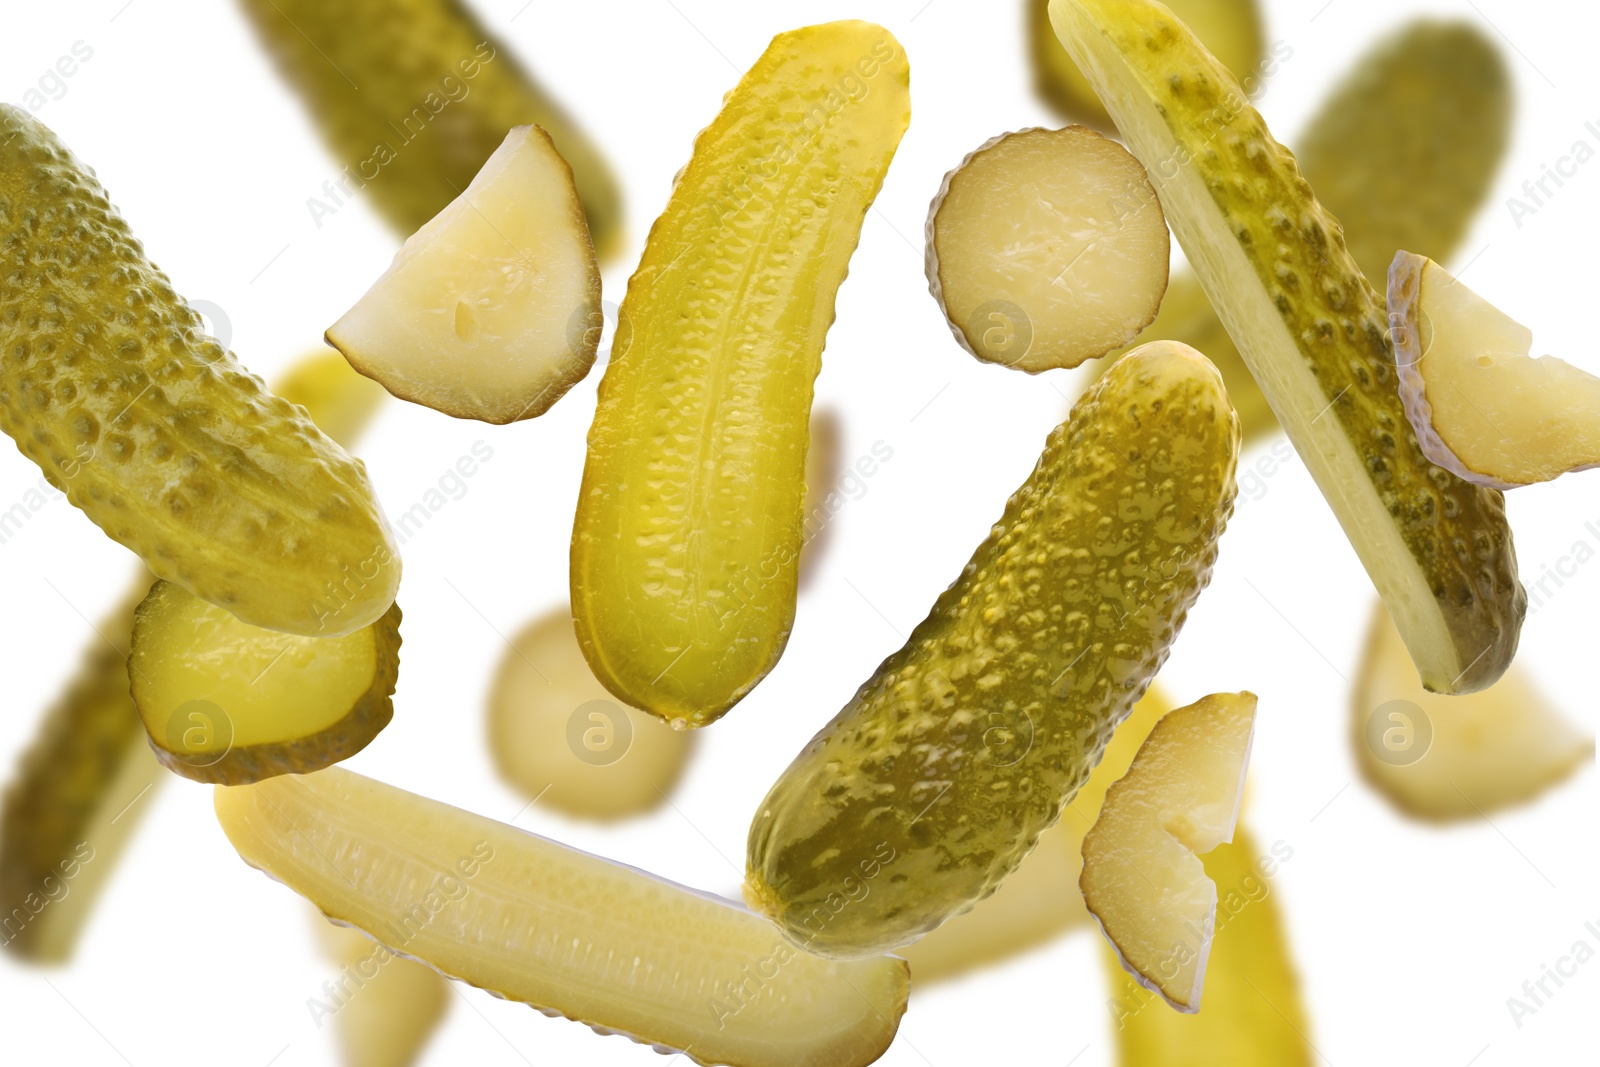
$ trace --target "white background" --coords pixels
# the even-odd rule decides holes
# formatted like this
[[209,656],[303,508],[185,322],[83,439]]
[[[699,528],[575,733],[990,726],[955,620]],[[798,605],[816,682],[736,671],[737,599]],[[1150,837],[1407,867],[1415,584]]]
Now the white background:
[[[472,6],[584,122],[626,180],[629,249],[606,271],[606,298],[616,300],[694,135],[776,31],[838,17],[872,18],[893,30],[912,58],[914,116],[841,291],[817,395],[844,414],[850,458],[882,439],[895,455],[842,511],[819,579],[803,597],[787,655],[759,689],[706,735],[671,808],[604,830],[531,809],[517,824],[714,892],[735,890],[750,812],[784,764],[916,623],[983,537],[1080,385],[1071,373],[1033,377],[979,364],[956,347],[926,290],[921,265],[923,214],[945,171],[997,131],[1060,122],[1032,97],[1019,0],[594,0],[477,0]],[[1271,884],[1287,918],[1320,1053],[1328,1065],[1592,1063],[1600,961],[1588,965],[1519,1029],[1504,1003],[1598,921],[1593,768],[1532,806],[1442,832],[1402,820],[1360,781],[1348,745],[1347,691],[1373,596],[1367,579],[1297,460],[1266,478],[1227,531],[1220,566],[1161,678],[1180,700],[1248,686],[1261,696],[1249,818],[1263,847],[1282,839],[1295,853]],[[0,98],[16,103],[80,39],[94,54],[38,114],[91,166],[180,293],[226,308],[239,358],[268,378],[310,347],[385,267],[397,243],[361,202],[314,225],[305,204],[337,170],[231,3],[95,0],[73,4],[7,3],[0,48]],[[304,1003],[336,970],[318,953],[304,903],[240,862],[214,824],[207,787],[164,781],[70,968],[45,973],[0,961],[0,1058],[12,1063],[305,1066],[334,1063],[333,1027],[317,1030]],[[568,541],[596,375],[537,421],[496,429],[392,401],[360,447],[390,515],[405,511],[480,438],[495,455],[405,549],[405,659],[392,726],[350,767],[503,820],[524,806],[491,772],[483,732],[485,683],[509,633],[565,599]],[[1592,163],[1519,229],[1504,201],[1600,121],[1591,50],[1600,21],[1587,6],[1549,0],[1270,0],[1269,35],[1294,49],[1258,104],[1288,144],[1333,81],[1377,34],[1426,9],[1472,19],[1503,43],[1520,98],[1511,159],[1461,258],[1470,284],[1535,330],[1538,346],[1598,372],[1591,247],[1600,234],[1600,162]],[[1097,949],[1083,931],[1014,962],[914,995],[887,1064],[1110,1064],[1113,1053]],[[1,767],[8,767],[93,636],[89,626],[127,586],[131,558],[58,498],[0,548]],[[427,1064],[650,1064],[649,1050],[462,988]],[[1522,656],[1572,717],[1595,729],[1594,657],[1600,565],[1587,566],[1526,622]],[[1510,506],[1525,577],[1535,578],[1581,541],[1600,547],[1600,473],[1513,493]],[[11,448],[0,449],[0,511],[38,482],[38,471]]]

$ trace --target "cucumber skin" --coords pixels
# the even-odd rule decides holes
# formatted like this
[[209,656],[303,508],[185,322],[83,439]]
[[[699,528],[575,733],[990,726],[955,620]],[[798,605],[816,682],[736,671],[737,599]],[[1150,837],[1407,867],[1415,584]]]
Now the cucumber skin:
[[[349,188],[360,190],[399,237],[408,237],[462,193],[512,127],[535,123],[545,130],[572,171],[598,255],[604,260],[621,249],[624,214],[621,189],[596,145],[473,14],[457,0],[239,0],[239,5],[283,77],[298,93],[331,154],[345,165]],[[322,202],[329,213],[342,207],[342,199],[330,197]]]
[[228,786],[248,785],[276,775],[312,773],[347,759],[366,748],[393,718],[392,696],[398,682],[402,613],[397,602],[373,625],[374,669],[368,688],[355,699],[345,715],[318,732],[291,740],[231,748],[211,763],[196,762],[167,749],[159,732],[171,708],[150,708],[148,716],[138,712],[145,676],[171,667],[149,659],[140,648],[150,627],[165,625],[172,616],[180,616],[196,603],[188,594],[163,581],[156,581],[133,613],[130,651],[125,671],[130,697],[156,759],[170,772],[196,782]]
[[1219,537],[1232,510],[1240,429],[1215,368],[1188,348],[1159,342],[1120,359],[1049,438],[1038,464],[956,582],[939,597],[928,617],[791,764],[759,808],[748,838],[747,899],[804,949],[830,957],[870,955],[906,944],[989,895],[1051,825],[1100,759],[1105,744],[1159,669],[1190,608],[1209,580]]
[[597,679],[621,701],[681,728],[703,727],[724,715],[773,669],[787,644],[795,613],[803,529],[809,414],[827,332],[865,218],[910,121],[909,64],[905,50],[889,31],[869,22],[843,20],[780,33],[727,96],[716,118],[697,136],[691,158],[654,226],[619,312],[618,338],[598,392],[571,544],[570,600],[581,648]]
[[[1317,200],[1290,150],[1277,142],[1236,81],[1167,8],[1151,0],[1051,0],[1083,11],[1128,64],[1179,147],[1150,175],[1159,192],[1186,168],[1194,167],[1279,315],[1342,433],[1365,462],[1363,472],[1427,585],[1462,669],[1452,678],[1419,664],[1431,692],[1466,693],[1485,688],[1499,678],[1514,657],[1527,604],[1501,492],[1466,482],[1428,460],[1403,410],[1385,299],[1377,293],[1348,251],[1339,221]],[[1183,223],[1168,211],[1181,240]]]
[[[129,694],[125,654],[136,605],[154,578],[142,571],[133,591],[97,628],[109,638],[95,639],[21,757],[0,801],[0,908],[0,919],[14,918],[11,909],[22,907],[29,897],[40,897],[75,870],[83,848],[99,869],[113,864],[145,807],[118,813],[121,834],[90,835],[112,801],[107,792],[130,759],[145,758],[138,750],[144,733]],[[88,907],[74,907],[78,920],[70,930],[46,932],[58,909],[47,908],[30,924],[0,932],[0,945],[20,958],[47,963],[64,963],[70,956]]]
[[55,486],[111,537],[140,556],[152,571],[256,626],[313,636],[338,636],[370,624],[392,604],[399,579],[399,552],[361,464],[318,430],[305,411],[271,393],[203,330],[201,320],[148,259],[96,179],[47,128],[20,110],[0,104],[0,426]]
[[[1443,263],[1456,253],[1487,197],[1508,145],[1514,103],[1510,76],[1495,44],[1470,22],[1418,19],[1365,54],[1325,102],[1298,140],[1297,164],[1322,203],[1341,222],[1347,248],[1368,280],[1384,281],[1397,248],[1417,251]],[[1205,353],[1221,371],[1240,416],[1246,443],[1280,432],[1278,421],[1192,272],[1174,278],[1158,316],[1140,337],[1178,339]]]

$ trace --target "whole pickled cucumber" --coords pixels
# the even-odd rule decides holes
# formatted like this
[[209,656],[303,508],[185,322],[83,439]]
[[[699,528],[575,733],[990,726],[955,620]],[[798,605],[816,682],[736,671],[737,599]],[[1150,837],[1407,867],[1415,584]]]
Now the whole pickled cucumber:
[[1037,466],[957,580],[937,601],[928,617],[791,764],[758,809],[749,833],[746,898],[804,949],[829,957],[861,957],[903,945],[988,896],[1052,824],[1097,763],[1112,732],[1144,691],[1209,577],[1234,497],[1239,430],[1218,374],[1202,356],[1182,345],[1160,341],[1122,357],[1052,434]]
[[130,638],[134,608],[154,578],[144,571],[133,593],[98,627],[109,639],[96,639],[55,705],[46,713],[39,732],[24,753],[0,803],[0,943],[16,955],[39,962],[65,963],[103,883],[149,802],[142,794],[165,775],[144,742],[144,732],[130,697],[125,652]]
[[[1343,227],[1347,248],[1366,277],[1382,283],[1397,249],[1417,250],[1441,263],[1455,254],[1487,197],[1509,143],[1514,91],[1499,48],[1471,22],[1418,19],[1384,39],[1367,52],[1324,103],[1299,139],[1297,159],[1302,175]],[[1157,318],[1140,338],[1174,338],[1205,352],[1223,374],[1247,440],[1279,431],[1278,422],[1193,273],[1175,276]]]
[[408,237],[463,192],[512,127],[534,124],[544,128],[571,169],[597,253],[604,258],[620,246],[623,217],[621,190],[598,148],[492,33],[459,0],[238,0],[285,79],[299,93],[330,152],[346,167],[343,196],[360,189],[399,236]]
[[399,582],[398,550],[361,464],[320,433],[304,412],[269,392],[222,345],[201,333],[201,320],[148,259],[94,177],[48,129],[20,109],[0,105],[0,426],[59,489],[110,537],[137,553],[154,572],[256,626],[313,636],[338,636],[367,626],[388,610]]
[[600,387],[571,545],[571,602],[581,647],[596,677],[622,701],[681,727],[701,726],[720,717],[769,672],[783,651],[794,616],[803,524],[809,409],[834,302],[865,217],[909,121],[909,71],[904,51],[889,32],[869,22],[841,21],[780,33],[727,97],[717,119],[701,133],[632,278],[618,318],[631,335],[618,342]]

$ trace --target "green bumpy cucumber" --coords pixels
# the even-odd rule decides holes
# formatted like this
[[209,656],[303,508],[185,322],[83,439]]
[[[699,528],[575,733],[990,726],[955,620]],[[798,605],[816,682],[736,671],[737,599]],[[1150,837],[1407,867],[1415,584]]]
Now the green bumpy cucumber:
[[[1413,21],[1366,53],[1325,102],[1299,139],[1296,162],[1323,204],[1342,224],[1347,248],[1366,278],[1382,283],[1397,249],[1415,250],[1443,263],[1456,253],[1489,193],[1508,146],[1514,108],[1513,87],[1499,48],[1470,22],[1423,19]],[[1223,375],[1241,420],[1246,441],[1278,432],[1278,421],[1194,275],[1188,271],[1174,278],[1158,316],[1140,339],[1173,338],[1205,352]]]
[[346,167],[335,197],[321,202],[330,213],[355,190],[361,190],[396,233],[406,238],[461,194],[512,127],[536,124],[545,130],[572,171],[598,256],[605,258],[619,249],[624,219],[620,187],[596,145],[473,14],[457,0],[240,0],[240,5],[284,77],[302,99],[330,152]]
[[320,432],[304,411],[267,391],[221,344],[202,333],[201,320],[150,261],[94,177],[47,128],[19,109],[0,104],[0,426],[58,489],[111,537],[138,554],[152,571],[256,626],[312,636],[338,636],[362,628],[382,616],[394,599],[400,572],[398,549],[361,464]]
[[133,593],[97,628],[109,638],[95,641],[23,756],[0,804],[0,945],[13,954],[40,963],[63,963],[68,959],[98,894],[150,801],[144,794],[165,775],[144,742],[144,731],[130,697],[125,653],[135,606],[154,578],[144,571]]
[[940,596],[928,617],[791,764],[758,809],[749,833],[745,898],[802,948],[832,958],[867,956],[906,944],[989,895],[1058,818],[1164,660],[1188,612],[1210,577],[1219,538],[1233,507],[1239,428],[1219,375],[1208,361],[1184,345],[1158,341],[1121,358],[1052,434],[1036,468],[955,583]]
[[[18,956],[45,963],[66,963],[94,906],[98,889],[117,867],[123,848],[150,802],[149,792],[169,777],[152,751],[130,692],[129,658],[135,610],[158,580],[141,566],[121,605],[98,625],[81,666],[42,718],[0,800],[0,945]],[[350,445],[370,422],[385,394],[380,386],[355,372],[338,352],[323,347],[292,365],[274,384],[275,392],[305,407],[317,425],[343,445]],[[51,895],[70,874],[69,894],[51,901]]]
[[1164,6],[1151,0],[1050,0],[1056,31],[1099,90],[1132,151],[1147,167],[1173,230],[1246,362],[1396,622],[1426,688],[1450,695],[1489,687],[1514,657],[1526,605],[1502,495],[1456,477],[1427,459],[1403,410],[1385,301],[1357,266],[1344,243],[1341,225],[1319,201],[1288,150],[1276,141],[1236,80]]

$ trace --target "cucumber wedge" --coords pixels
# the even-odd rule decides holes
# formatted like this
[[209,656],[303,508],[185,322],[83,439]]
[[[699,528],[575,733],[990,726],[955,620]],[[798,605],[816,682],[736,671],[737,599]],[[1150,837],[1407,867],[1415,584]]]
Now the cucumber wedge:
[[1149,0],[1051,0],[1051,17],[1059,37],[1100,94],[1134,154],[1145,164],[1172,227],[1245,362],[1314,477],[1390,611],[1428,690],[1445,693],[1472,692],[1492,684],[1512,661],[1526,605],[1500,492],[1469,484],[1427,461],[1406,419],[1398,390],[1384,305],[1346,249],[1340,225],[1317,201],[1288,150],[1274,140],[1235,79],[1166,8]]

